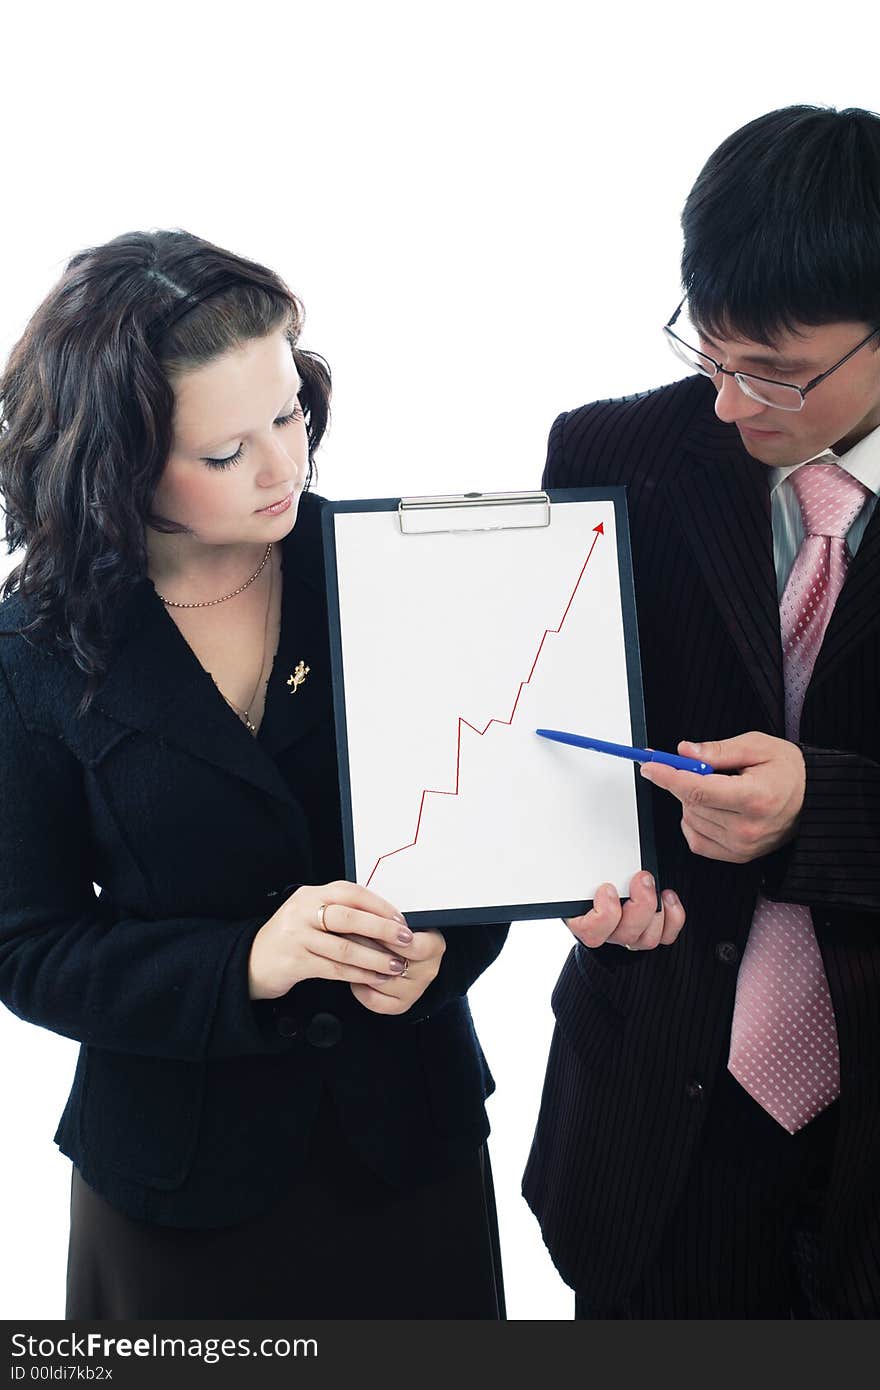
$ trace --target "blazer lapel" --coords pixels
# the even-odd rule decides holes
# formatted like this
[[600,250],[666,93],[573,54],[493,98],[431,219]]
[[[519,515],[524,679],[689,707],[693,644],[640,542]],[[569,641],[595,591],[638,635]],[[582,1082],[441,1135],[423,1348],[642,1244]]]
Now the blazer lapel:
[[810,688],[825,681],[880,622],[880,504],[875,509],[856,554],[853,558],[842,590],[830,619],[823,642],[817,657]]
[[274,757],[323,722],[332,724],[332,693],[328,625],[320,529],[310,524],[304,527],[297,544],[292,543],[300,527],[300,522],[286,542],[283,555],[284,605],[279,644],[258,741],[264,750]]
[[133,592],[122,620],[125,635],[118,644],[114,659],[95,696],[95,707],[117,722],[148,732],[196,757],[212,763],[266,793],[292,804],[292,797],[280,773],[225,701],[166,611],[150,580],[144,579]]
[[[304,735],[332,710],[326,624],[319,499],[308,495],[301,499],[301,516],[283,543],[283,586],[282,624],[260,737],[254,737],[229,707],[172,620],[149,578],[142,579],[132,591],[118,625],[119,635],[111,664],[97,692],[94,705],[114,721],[149,732],[218,767],[290,805],[297,804],[272,756]],[[299,660],[312,669],[295,691],[286,684]]]
[[766,467],[751,459],[736,437],[731,437],[732,427],[718,422],[714,414],[694,423],[686,438],[689,457],[665,490],[684,537],[698,564],[721,619],[732,638],[768,720],[768,731],[784,737],[784,694],[780,631]]

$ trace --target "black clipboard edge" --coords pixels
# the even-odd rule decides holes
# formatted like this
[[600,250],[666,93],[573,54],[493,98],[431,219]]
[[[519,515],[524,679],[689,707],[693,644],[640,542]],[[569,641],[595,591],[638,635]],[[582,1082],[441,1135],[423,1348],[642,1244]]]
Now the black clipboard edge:
[[[322,513],[322,527],[331,652],[333,698],[346,876],[354,882],[355,858],[350,781],[334,521],[337,513],[397,511],[400,498],[325,500]],[[645,746],[646,730],[631,544],[625,486],[616,485],[605,488],[593,487],[547,490],[551,506],[557,503],[597,500],[613,502],[617,535],[618,573],[622,612],[627,679],[630,696],[630,717],[634,746]],[[512,921],[546,920],[583,915],[594,906],[590,899],[540,904],[505,904],[464,909],[407,911],[407,922],[414,927],[505,924]],[[634,767],[636,803],[642,870],[651,872],[659,886],[659,877],[650,789],[640,777],[637,763]]]
[[[322,510],[322,527],[331,666],[333,704],[345,867],[346,877],[353,878],[354,852],[353,820],[350,792],[350,772],[344,685],[344,667],[342,653],[341,627],[334,518],[339,507],[335,502],[325,501]],[[365,510],[364,505],[352,504],[355,510]]]
[[581,901],[532,905],[499,905],[490,908],[470,909],[456,909],[406,913],[407,923],[414,929],[435,927],[442,928],[450,926],[503,925],[516,921],[547,920],[563,917],[579,916],[591,909],[592,901]]
[[[647,747],[647,728],[641,670],[641,660],[630,530],[625,486],[610,489],[614,495],[615,519],[618,535],[618,557],[627,679],[630,696],[630,716],[634,747]],[[657,858],[651,787],[641,778],[638,763],[633,768],[636,790],[636,804],[642,862],[641,869],[652,873],[658,890],[658,905],[659,909],[659,863]]]

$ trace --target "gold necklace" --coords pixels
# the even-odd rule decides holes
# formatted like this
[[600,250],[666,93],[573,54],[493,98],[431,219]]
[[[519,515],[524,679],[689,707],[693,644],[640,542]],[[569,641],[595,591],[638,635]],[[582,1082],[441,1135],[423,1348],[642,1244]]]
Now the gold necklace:
[[214,683],[222,697],[243,720],[248,730],[255,736],[259,733],[257,728],[250,719],[250,711],[257,697],[266,662],[267,638],[269,617],[271,612],[274,586],[274,570],[270,568],[270,583],[264,628],[262,660],[255,688],[247,707],[242,709],[237,706],[226,696],[212,676]]
[[235,590],[216,599],[208,601],[186,603],[177,601],[172,601],[156,591],[159,598],[168,606],[180,608],[201,608],[218,604],[228,600],[242,592],[248,587],[259,577],[270,557],[273,543],[267,543],[267,549],[259,567],[246,583]]

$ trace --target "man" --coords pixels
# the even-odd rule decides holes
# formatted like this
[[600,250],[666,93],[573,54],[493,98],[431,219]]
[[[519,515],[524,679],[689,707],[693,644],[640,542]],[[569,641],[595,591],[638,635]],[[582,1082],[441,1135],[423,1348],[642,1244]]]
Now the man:
[[642,395],[595,403],[558,417],[551,434],[544,486],[627,485],[649,742],[713,764],[710,777],[649,765],[662,880],[662,908],[638,875],[625,906],[600,888],[593,911],[568,923],[577,940],[553,994],[556,1024],[524,1192],[581,1317],[876,1317],[880,1312],[880,517],[874,512],[880,477],[880,117],[869,112],[795,106],[763,115],[729,137],[709,159],[684,204],[682,279],[687,298],[665,328],[670,345],[699,374]]

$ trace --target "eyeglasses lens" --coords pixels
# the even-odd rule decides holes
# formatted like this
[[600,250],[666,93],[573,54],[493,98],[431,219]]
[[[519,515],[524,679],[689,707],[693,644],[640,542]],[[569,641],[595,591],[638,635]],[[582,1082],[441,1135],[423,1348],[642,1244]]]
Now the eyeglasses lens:
[[[762,404],[789,411],[800,411],[803,407],[804,399],[797,387],[781,383],[777,384],[738,372],[733,374],[738,384],[746,395]],[[666,340],[673,354],[688,367],[709,378],[717,376],[716,363],[709,357],[674,335],[667,329],[665,333]]]

